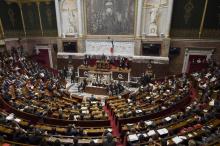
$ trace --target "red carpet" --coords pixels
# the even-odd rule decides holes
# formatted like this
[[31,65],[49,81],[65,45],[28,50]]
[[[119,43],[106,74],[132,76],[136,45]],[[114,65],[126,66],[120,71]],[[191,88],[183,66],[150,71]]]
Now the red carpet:
[[[105,112],[109,115],[109,118],[112,129],[112,135],[119,138],[120,136],[119,130],[115,122],[116,122],[113,117],[113,116],[110,111],[107,107],[108,106],[104,106],[103,108]],[[198,97],[197,94],[198,94],[196,89],[192,87],[191,86],[190,92],[190,96],[192,101],[196,99]],[[127,144],[124,144],[119,141],[117,142],[117,146],[122,146]]]
[[[115,120],[114,119],[112,114],[111,116],[111,113],[109,109],[107,109],[107,106],[104,106],[103,109],[104,109],[107,114],[108,112],[110,122],[112,129],[112,135],[119,138],[120,136],[119,130],[116,124],[115,125]],[[117,146],[123,146],[123,145],[119,140],[117,143]]]
[[191,87],[190,92],[190,96],[192,99],[192,101],[196,99],[198,96],[197,90],[195,88]]

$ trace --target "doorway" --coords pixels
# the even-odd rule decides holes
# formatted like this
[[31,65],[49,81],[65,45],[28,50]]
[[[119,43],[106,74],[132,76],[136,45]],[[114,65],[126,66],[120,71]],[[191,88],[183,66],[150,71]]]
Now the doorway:
[[63,42],[63,46],[64,52],[77,53],[77,42]]
[[51,68],[53,68],[53,64],[52,57],[51,47],[50,47],[47,45],[36,45],[35,48],[37,53],[35,57],[35,60],[44,66]]
[[190,73],[194,72],[199,71],[207,67],[207,62],[211,57],[213,55],[214,49],[206,48],[186,48],[185,53],[184,61],[183,64],[182,73]]

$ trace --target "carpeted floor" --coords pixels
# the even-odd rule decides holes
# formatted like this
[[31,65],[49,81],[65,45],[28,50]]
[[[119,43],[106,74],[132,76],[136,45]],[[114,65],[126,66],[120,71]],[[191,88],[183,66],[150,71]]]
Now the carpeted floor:
[[[111,113],[109,109],[107,109],[107,106],[104,106],[103,109],[106,110],[104,111],[108,113],[110,122],[111,123],[112,131],[112,135],[119,138],[120,136],[119,130],[116,124],[112,114]],[[117,142],[117,146],[123,146],[123,145],[120,141],[119,139]]]
[[190,96],[192,99],[192,101],[196,99],[198,97],[198,93],[196,89],[192,87],[190,90]]

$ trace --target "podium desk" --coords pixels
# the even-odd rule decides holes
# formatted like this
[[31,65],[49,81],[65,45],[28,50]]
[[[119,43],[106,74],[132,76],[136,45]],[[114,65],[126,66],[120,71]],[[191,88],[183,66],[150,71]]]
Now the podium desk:
[[107,90],[107,89],[103,87],[93,86],[88,86],[85,88],[85,92],[88,93],[98,95],[108,95]]
[[111,75],[111,79],[116,80],[122,81],[126,81],[128,82],[130,81],[130,77],[131,69],[121,69],[117,68],[107,69],[98,69],[95,67],[91,67],[89,66],[87,67],[83,65],[82,65],[78,67],[78,76],[81,77],[85,78],[89,76],[89,72],[96,72],[98,73],[103,72],[105,75],[107,72]]

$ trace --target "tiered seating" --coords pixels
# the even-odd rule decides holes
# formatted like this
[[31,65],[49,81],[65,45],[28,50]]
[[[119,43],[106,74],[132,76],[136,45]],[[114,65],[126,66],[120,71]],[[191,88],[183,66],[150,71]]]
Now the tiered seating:
[[[102,145],[105,138],[108,138],[112,130],[108,116],[100,102],[96,100],[83,101],[82,97],[71,95],[65,90],[65,82],[58,77],[53,76],[51,73],[36,63],[22,58],[10,57],[6,55],[1,58],[0,83],[1,87],[0,100],[1,109],[0,112],[0,133],[4,140],[0,143],[6,142],[11,144],[52,145],[61,143],[67,146],[75,142],[81,143],[87,145],[94,143],[97,145]],[[211,66],[206,72],[195,73],[188,77],[184,75],[178,77],[174,76],[163,80],[158,80],[151,83],[144,87],[140,87],[137,91],[133,93],[128,97],[110,97],[106,102],[106,106],[119,129],[121,135],[121,139],[125,139],[127,145],[190,145],[195,143],[199,145],[216,145],[220,143],[219,139],[220,135],[220,101],[219,92],[220,82],[219,77],[220,75],[219,68],[215,66]],[[113,138],[117,139],[117,137],[110,137]]]
[[[51,76],[45,70],[40,68],[38,64],[28,61],[24,59],[22,60],[7,60],[8,63],[10,63],[10,68],[6,68],[6,71],[11,73],[8,78],[5,73],[2,77],[4,81],[3,81],[2,85],[4,89],[3,97],[11,106],[16,108],[20,111],[32,114],[43,117],[48,117],[67,120],[107,120],[107,116],[102,109],[102,105],[98,102],[88,103],[81,103],[82,99],[72,96],[69,99],[70,95],[65,92],[65,85],[62,84],[60,80],[54,77],[48,78]],[[42,69],[38,72],[37,69]],[[33,78],[32,73],[34,73],[34,77]]]
[[[195,83],[198,94],[192,93],[198,97],[193,97],[191,104],[183,108],[178,107],[179,111],[169,113],[166,115],[161,115],[157,118],[153,119],[147,119],[143,118],[136,121],[135,122],[126,117],[127,122],[119,125],[121,128],[122,137],[125,136],[127,141],[127,145],[187,145],[215,145],[219,144],[219,140],[220,134],[220,122],[219,111],[220,107],[219,92],[219,71],[217,67],[215,70],[208,70],[208,72],[204,72],[196,73],[192,75],[192,82]],[[126,101],[125,99],[114,99],[107,102],[113,113],[118,112],[113,108],[117,108],[123,107]],[[136,103],[141,98],[151,99],[148,97],[148,93],[145,92],[144,95],[138,95],[136,99]],[[138,104],[134,104],[130,107],[134,107]]]
[[[78,136],[79,138],[80,143],[83,143],[87,141],[87,142],[93,140],[93,139],[99,141],[98,143],[99,143],[103,140],[102,135],[107,131],[112,131],[111,127],[77,127],[74,125],[64,126],[50,125],[42,123],[40,123],[30,124],[30,121],[24,120],[26,119],[15,118],[16,124],[18,124],[15,128],[14,125],[14,121],[10,119],[9,120],[10,116],[7,116],[7,113],[1,112],[0,119],[1,119],[0,124],[0,133],[6,135],[8,139],[13,140],[13,138],[16,132],[16,127],[20,127],[20,128],[26,135],[26,139],[28,139],[27,135],[28,136],[31,133],[35,133],[36,131],[42,135],[40,136],[44,136],[49,143],[54,141],[57,139],[64,142],[65,143],[71,143],[73,142],[69,140],[75,136]],[[18,141],[21,142],[28,142],[28,140],[26,141]],[[68,140],[63,138],[65,138],[65,137],[69,138]],[[34,143],[30,142],[30,143],[35,144],[37,143]],[[88,140],[83,140],[86,139]]]
[[[149,138],[156,138],[155,142],[159,141],[158,137],[159,138],[163,138],[170,142],[168,143],[174,143],[174,140],[180,138],[176,136],[183,136],[187,133],[189,133],[197,130],[203,127],[206,122],[209,122],[217,120],[211,111],[212,108],[209,105],[208,107],[199,109],[200,112],[196,111],[194,107],[200,103],[194,102],[191,105],[187,106],[187,107],[184,112],[177,112],[171,115],[165,116],[167,117],[162,117],[152,120],[144,121],[132,124],[128,124],[123,126],[122,130],[126,130],[128,133],[128,141],[131,142],[135,142],[135,140],[131,138],[136,136],[145,135],[145,139],[144,137],[141,142],[144,143],[145,140],[149,142]],[[188,137],[183,140],[180,140],[181,142],[185,140],[190,139]],[[217,123],[216,128],[220,125]],[[136,132],[132,134],[132,130]]]
[[[0,95],[0,99],[1,109],[5,111],[1,113],[0,132],[6,140],[13,141],[23,143],[38,144],[42,141],[45,141],[49,144],[53,145],[54,142],[60,141],[65,144],[69,144],[73,143],[73,137],[77,137],[78,143],[89,144],[91,140],[98,144],[102,144],[107,133],[112,131],[108,117],[108,116],[104,111],[100,102],[96,101],[92,101],[82,102],[82,98],[77,96],[71,95],[65,91],[65,82],[58,77],[53,76],[45,69],[41,67],[36,63],[24,58],[10,57],[6,55],[2,57],[1,68],[5,68],[0,73],[0,81],[2,89]],[[14,113],[13,115],[9,113]]]
[[128,99],[112,99],[107,101],[108,108],[110,108],[117,121],[119,125],[120,128],[122,124],[136,122],[141,120],[145,120],[162,116],[163,115],[172,112],[176,110],[179,110],[190,102],[189,92],[190,88],[190,82],[184,77],[177,78],[176,77],[165,81],[161,83],[162,82],[156,82],[142,89],[139,89],[139,91],[133,95]]

